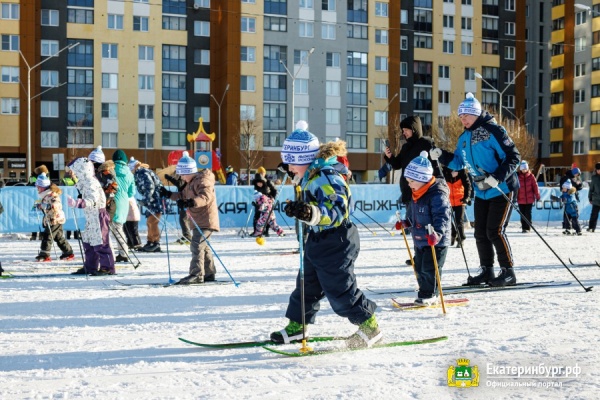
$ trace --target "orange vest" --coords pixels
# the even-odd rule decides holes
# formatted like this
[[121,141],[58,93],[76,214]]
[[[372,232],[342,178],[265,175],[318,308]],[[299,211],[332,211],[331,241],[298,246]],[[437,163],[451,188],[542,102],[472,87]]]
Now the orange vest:
[[447,184],[450,190],[450,202],[452,207],[459,206],[463,205],[462,200],[464,197],[464,187],[461,180],[457,179],[455,182],[451,182],[447,181]]

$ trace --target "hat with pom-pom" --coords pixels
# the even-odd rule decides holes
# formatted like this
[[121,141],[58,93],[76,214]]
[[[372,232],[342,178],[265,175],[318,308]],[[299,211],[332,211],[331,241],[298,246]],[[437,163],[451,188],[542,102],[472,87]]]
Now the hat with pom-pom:
[[426,151],[422,151],[419,156],[413,159],[408,165],[405,170],[404,175],[406,179],[410,179],[419,182],[427,183],[432,179],[433,173],[433,168],[431,163],[428,158],[428,154]]
[[197,164],[195,160],[188,155],[190,154],[186,151],[184,151],[181,158],[178,162],[176,166],[176,174],[181,176],[184,175],[188,175],[193,174],[198,172]]
[[132,155],[128,164],[128,166],[131,172],[134,172],[136,168],[140,163],[140,162],[133,157]]
[[519,169],[523,171],[526,170],[530,169],[529,168],[529,166],[527,162],[527,161],[521,161]]
[[562,188],[568,190],[572,188],[572,184],[570,180],[571,179],[567,179],[562,185]]
[[282,148],[281,155],[282,160],[285,164],[300,165],[308,165],[312,163],[319,149],[319,141],[317,137],[308,131],[308,122],[301,120],[296,123],[296,128],[285,141]]
[[41,173],[37,178],[37,179],[35,183],[36,186],[42,188],[46,188],[50,186],[51,185],[51,181],[50,180],[45,173]]
[[474,96],[471,92],[468,92],[464,101],[459,105],[458,110],[458,115],[469,114],[469,115],[480,116],[482,112],[482,108],[480,103]]
[[89,154],[88,159],[93,162],[95,163],[99,163],[101,164],[105,162],[106,160],[105,156],[102,150],[102,146],[99,146]]

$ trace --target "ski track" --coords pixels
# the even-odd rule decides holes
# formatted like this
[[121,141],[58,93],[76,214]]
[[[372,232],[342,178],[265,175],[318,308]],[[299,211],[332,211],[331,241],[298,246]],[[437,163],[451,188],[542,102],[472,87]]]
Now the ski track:
[[[178,287],[124,286],[119,281],[128,284],[169,283],[167,253],[135,253],[143,264],[136,270],[129,264],[118,264],[118,277],[72,277],[69,272],[80,266],[79,257],[68,263],[37,263],[28,260],[36,255],[40,243],[22,239],[22,235],[0,235],[2,267],[19,279],[0,279],[0,342],[4,350],[0,360],[0,399],[347,399],[499,399],[594,399],[600,391],[600,356],[598,351],[600,270],[597,266],[576,266],[569,264],[568,257],[586,264],[600,259],[598,235],[587,233],[580,237],[563,237],[558,226],[538,230],[585,286],[599,286],[587,294],[534,233],[522,234],[517,223],[509,226],[508,235],[517,264],[516,273],[518,281],[540,281],[573,282],[569,286],[516,291],[446,294],[446,298],[468,297],[470,305],[448,308],[444,317],[441,308],[402,312],[392,307],[390,296],[364,293],[378,303],[377,318],[387,341],[419,339],[447,335],[450,339],[437,343],[288,359],[260,348],[224,349],[201,348],[180,342],[177,338],[218,343],[263,339],[286,324],[285,313],[289,296],[294,287],[299,261],[294,233],[288,229],[284,238],[269,237],[261,248],[254,239],[237,237],[238,229],[225,229],[211,237],[211,243],[240,286],[228,285]],[[409,257],[401,235],[392,236],[375,225],[368,227],[378,234],[374,235],[360,226],[361,254],[355,266],[359,287],[379,290],[415,288],[413,269],[403,263]],[[487,374],[487,364],[530,367],[542,364],[549,366],[580,366],[580,376],[560,379],[529,379],[535,381],[562,381],[563,388],[489,387],[485,383],[497,379]],[[480,387],[463,389],[448,387],[446,381],[448,367],[455,366],[457,358],[467,358],[480,369]],[[351,335],[357,328],[334,313],[325,299],[315,325],[309,331],[316,335]],[[445,285],[461,285],[467,276],[461,249],[450,248],[443,272]],[[169,244],[171,280],[186,276],[191,256],[187,247]],[[464,248],[471,274],[477,274],[478,259],[471,228]],[[215,258],[219,280],[229,279],[220,262]],[[403,301],[413,301],[415,293],[393,295]],[[501,381],[520,382],[524,379],[508,378]],[[55,273],[64,275],[48,277],[35,276]],[[298,349],[300,345],[288,345],[286,349]],[[312,343],[313,347],[333,345]]]

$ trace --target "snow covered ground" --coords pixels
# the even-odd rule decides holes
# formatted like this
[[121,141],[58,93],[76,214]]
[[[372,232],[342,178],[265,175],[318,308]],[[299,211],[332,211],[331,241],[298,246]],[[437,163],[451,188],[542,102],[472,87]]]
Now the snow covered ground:
[[[169,280],[167,254],[137,254],[143,265],[136,270],[130,265],[121,265],[117,277],[74,277],[69,275],[80,263],[33,263],[40,242],[27,241],[25,235],[5,235],[0,238],[2,267],[15,278],[0,280],[0,399],[8,399],[308,399],[383,399],[510,398],[597,399],[600,392],[599,314],[600,270],[598,266],[570,266],[568,258],[585,264],[600,259],[599,234],[584,233],[581,237],[563,237],[558,227],[540,228],[542,235],[586,286],[599,286],[587,294],[534,233],[522,234],[516,223],[508,231],[517,263],[517,280],[571,282],[570,286],[461,295],[446,294],[446,298],[469,297],[469,306],[448,308],[446,317],[440,309],[401,311],[391,307],[390,295],[378,295],[365,290],[400,289],[408,290],[416,287],[412,268],[403,264],[408,256],[401,233],[392,236],[377,226],[368,225],[376,235],[360,227],[362,250],[356,266],[359,285],[379,305],[377,316],[386,341],[411,340],[447,335],[447,341],[424,345],[369,350],[300,358],[282,357],[259,348],[218,350],[195,347],[179,341],[178,337],[204,342],[224,342],[263,339],[286,324],[284,313],[299,265],[293,233],[284,238],[270,237],[262,248],[251,238],[238,238],[236,229],[227,229],[213,236],[211,243],[240,286],[231,284],[182,287],[125,286],[120,283],[165,283]],[[315,335],[350,335],[356,328],[332,312],[326,300],[311,333]],[[463,357],[479,369],[479,387],[459,388],[447,386],[447,370]],[[444,269],[444,285],[457,285],[465,282],[467,275],[461,249],[451,248]],[[170,244],[170,267],[173,280],[186,276],[190,256],[188,247]],[[465,247],[470,273],[476,273],[478,263],[471,229]],[[218,279],[229,279],[218,260]],[[415,297],[411,292],[400,296],[409,302]],[[557,376],[545,376],[547,367]],[[315,349],[332,345],[317,343]],[[73,248],[78,253],[77,241],[72,241]]]

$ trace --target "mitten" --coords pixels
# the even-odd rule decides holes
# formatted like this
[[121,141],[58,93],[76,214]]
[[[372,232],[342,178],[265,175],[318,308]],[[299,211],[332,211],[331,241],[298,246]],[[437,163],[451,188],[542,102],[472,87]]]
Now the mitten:
[[439,158],[442,154],[442,149],[436,148],[430,150],[429,155],[432,161],[433,160],[438,160]]
[[172,194],[172,192],[167,189],[163,186],[159,187],[158,191],[161,197],[168,198],[170,198]]
[[195,203],[193,199],[178,199],[177,202],[178,207],[184,208],[188,208],[195,207]]
[[494,188],[498,186],[499,182],[496,178],[491,175],[488,175],[484,180],[485,183],[491,187]]
[[438,244],[441,239],[441,235],[440,235],[435,232],[428,234],[426,236],[428,243],[429,246],[434,246]]
[[407,229],[411,227],[412,226],[409,220],[398,220],[395,225],[395,229],[398,230]]

